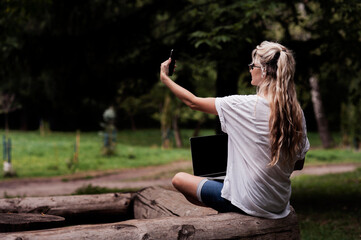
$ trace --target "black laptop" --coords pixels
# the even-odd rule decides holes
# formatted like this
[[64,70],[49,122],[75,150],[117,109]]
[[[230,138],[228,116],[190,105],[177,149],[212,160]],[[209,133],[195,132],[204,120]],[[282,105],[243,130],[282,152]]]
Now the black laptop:
[[228,143],[228,135],[224,134],[225,135],[214,135],[208,136],[194,137],[190,138],[191,151],[193,168],[194,175],[199,176],[206,177],[212,179],[223,179],[226,174],[227,165]]

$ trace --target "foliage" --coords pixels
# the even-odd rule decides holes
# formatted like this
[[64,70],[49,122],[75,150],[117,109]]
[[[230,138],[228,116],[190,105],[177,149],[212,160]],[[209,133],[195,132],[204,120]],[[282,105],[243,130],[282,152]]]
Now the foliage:
[[[153,57],[158,50],[157,40],[152,38],[153,19],[163,7],[159,4],[156,12],[153,3],[138,1],[142,4],[106,0],[102,1],[43,1],[31,0],[29,1],[1,1],[0,10],[0,48],[2,52],[0,62],[3,67],[0,71],[1,81],[0,88],[5,91],[15,92],[23,106],[24,114],[31,118],[37,118],[52,119],[52,129],[85,129],[91,125],[94,130],[94,125],[98,126],[98,118],[90,116],[100,115],[103,109],[114,101],[118,87],[125,86],[124,94],[131,96],[141,95],[154,84],[157,78],[151,77],[156,70]],[[73,121],[69,119],[83,119],[83,121]],[[151,24],[142,24],[146,22]]]
[[[14,116],[12,126],[37,129],[40,118],[48,121],[53,130],[97,129],[102,110],[115,101],[124,113],[119,120],[121,124],[136,116],[143,123],[149,121],[153,113],[159,112],[159,102],[153,101],[146,102],[149,108],[144,107],[142,97],[150,94],[158,79],[159,63],[168,57],[169,50],[174,47],[180,50],[178,65],[179,69],[177,78],[192,90],[197,91],[200,86],[207,84],[203,96],[221,96],[235,94],[239,88],[248,88],[249,77],[247,67],[252,49],[263,40],[279,41],[296,52],[298,92],[306,114],[312,117],[312,108],[307,79],[312,73],[319,76],[326,113],[333,129],[339,129],[341,103],[355,102],[361,91],[359,87],[360,71],[360,40],[361,6],[359,1],[320,0],[310,1],[273,1],[183,0],[172,2],[161,0],[140,0],[133,2],[125,2],[121,0],[82,1],[20,0],[18,1],[0,1],[0,90],[5,93],[15,93],[22,109],[11,114],[22,115],[21,122]],[[212,81],[204,75],[196,80],[197,71],[211,73]],[[179,114],[185,122],[188,117],[195,119],[203,117]]]

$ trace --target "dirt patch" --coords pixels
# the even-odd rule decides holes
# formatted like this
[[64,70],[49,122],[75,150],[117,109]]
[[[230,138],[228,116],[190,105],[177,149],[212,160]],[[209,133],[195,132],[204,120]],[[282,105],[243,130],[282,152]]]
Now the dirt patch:
[[126,189],[133,188],[142,188],[150,186],[166,186],[171,185],[171,178],[168,173],[170,172],[183,171],[191,168],[191,161],[180,161],[165,165],[115,171],[96,172],[92,172],[77,174],[70,176],[66,176],[46,178],[11,179],[4,180],[0,182],[0,198],[8,196],[14,197],[33,196],[43,196],[66,195],[74,193],[78,189],[89,185],[110,188]]
[[[68,176],[45,178],[17,179],[9,179],[0,182],[0,198],[8,196],[17,197],[66,195],[74,193],[78,189],[89,185],[110,188],[124,189],[135,188],[142,188],[150,186],[171,186],[171,177],[178,171],[189,171],[192,167],[190,161],[180,161],[165,165],[117,171],[90,172]],[[311,166],[307,166],[301,171],[295,171],[292,175],[292,177],[304,174],[317,175],[347,172],[356,170],[361,164],[331,164],[333,165]]]

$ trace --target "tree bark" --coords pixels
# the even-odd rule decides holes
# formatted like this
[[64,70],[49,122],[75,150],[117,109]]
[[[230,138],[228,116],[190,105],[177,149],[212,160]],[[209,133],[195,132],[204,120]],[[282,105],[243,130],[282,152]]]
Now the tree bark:
[[[13,233],[0,233],[0,239],[40,239],[54,240],[63,239],[124,239],[128,240],[137,239],[249,239],[265,240],[274,239],[281,240],[300,239],[300,236],[297,217],[293,209],[289,215],[285,218],[276,220],[254,217],[237,213],[229,213],[215,214],[215,211],[211,212],[206,208],[198,207],[187,202],[181,194],[170,190],[166,190],[158,187],[145,189],[138,194],[134,208],[144,208],[138,217],[145,218],[162,217],[153,219],[139,219],[113,223],[93,225],[85,225],[66,227],[48,230],[43,230]],[[118,209],[115,206],[113,210]],[[201,213],[198,211],[206,211]]]
[[183,145],[181,137],[180,128],[179,130],[178,121],[179,116],[178,114],[174,114],[173,117],[172,125],[173,125],[174,134],[176,145],[177,148],[181,148]]
[[181,193],[157,187],[150,187],[138,192],[134,199],[134,218],[139,219],[149,219],[163,217],[174,216],[178,216],[182,217],[187,216],[203,216],[211,214],[217,214],[217,211],[210,208],[198,206],[190,203]]
[[329,148],[333,146],[333,139],[329,131],[327,118],[326,117],[324,112],[323,107],[321,96],[319,88],[318,80],[317,76],[313,75],[312,75],[309,80],[311,88],[311,93],[313,106],[316,120],[317,121],[318,131],[324,148]]
[[128,116],[130,120],[131,126],[132,131],[136,131],[137,129],[136,124],[134,118],[134,114],[128,113]]
[[233,239],[248,239],[267,240],[274,239],[281,240],[300,239],[299,231],[296,215],[293,210],[290,215],[283,219],[273,220],[248,216],[237,213],[225,213],[206,216],[182,217],[168,217],[153,219],[132,220],[116,223],[108,224],[75,226],[49,230],[42,230],[36,231],[5,234],[0,234],[0,239],[14,240],[19,238],[24,239],[52,240],[75,239],[124,239],[128,240],[137,239]]
[[[227,59],[220,59],[217,64],[217,69],[216,90],[216,97],[222,97],[237,94],[238,92],[238,80],[239,74],[236,70],[234,65],[229,62],[233,60],[229,58]],[[215,129],[217,134],[222,134],[223,132],[221,129],[221,125],[218,117],[217,115],[217,119]]]
[[0,213],[0,232],[7,232],[24,231],[31,230],[44,229],[58,227],[63,226],[65,219],[62,217],[50,215],[41,214],[23,213]]
[[171,126],[171,120],[172,122],[171,113],[171,99],[169,95],[170,94],[167,94],[164,99],[164,103],[162,108],[160,116],[161,116],[160,120],[161,124],[162,144],[162,148],[165,149],[169,149],[171,144],[170,140]]
[[128,219],[132,216],[132,212],[129,206],[131,205],[132,195],[129,193],[120,194],[116,193],[110,194],[87,195],[69,196],[39,197],[16,198],[8,199],[0,199],[0,213],[33,213],[53,215],[64,217],[68,223],[77,223],[81,222],[92,223],[114,220],[118,221]]

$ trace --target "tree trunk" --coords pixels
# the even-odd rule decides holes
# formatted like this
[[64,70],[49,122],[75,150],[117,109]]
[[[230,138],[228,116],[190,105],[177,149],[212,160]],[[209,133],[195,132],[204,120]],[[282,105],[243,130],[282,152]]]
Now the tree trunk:
[[5,128],[6,136],[8,136],[9,128],[8,118],[8,114],[6,111],[4,115],[5,115]]
[[136,131],[137,129],[134,118],[134,115],[130,113],[128,113],[128,116],[130,120],[131,126],[132,131]]
[[[63,239],[125,239],[129,240],[136,239],[231,239],[264,240],[275,239],[279,240],[300,239],[297,216],[293,209],[287,217],[277,220],[254,217],[237,213],[227,213],[217,214],[209,212],[205,212],[203,216],[197,212],[203,208],[188,204],[183,196],[176,192],[159,188],[150,188],[140,192],[137,200],[138,204],[134,208],[146,208],[142,213],[143,218],[145,213],[147,217],[170,216],[152,219],[139,219],[109,224],[89,225],[75,226],[55,229],[13,233],[7,234],[0,234],[0,239],[40,239],[54,240]],[[160,214],[154,215],[155,211]]]
[[180,130],[178,124],[178,118],[179,118],[178,114],[174,114],[173,117],[172,125],[173,125],[174,134],[176,145],[177,148],[181,148],[183,146],[181,136]]
[[14,233],[6,234],[0,234],[0,238],[8,240],[23,239],[52,240],[75,239],[122,239],[126,240],[141,239],[210,239],[227,239],[268,240],[272,239],[283,240],[296,240],[300,239],[296,213],[292,212],[288,217],[282,219],[274,220],[252,217],[236,213],[226,213],[207,216],[185,217],[169,217],[154,219],[132,220],[117,223],[96,225],[89,225],[75,226],[56,229]]
[[51,228],[63,226],[65,219],[62,217],[50,215],[41,214],[21,213],[0,213],[0,232],[10,232],[21,231],[34,230]]
[[167,94],[164,99],[164,102],[161,113],[161,120],[160,118],[161,124],[162,144],[162,148],[165,149],[167,149],[171,147],[170,134],[171,136],[171,120],[172,122],[171,115],[171,99],[169,95],[170,94]]
[[205,117],[201,117],[197,122],[197,124],[193,132],[192,136],[195,137],[199,136],[199,133],[201,129],[202,124],[205,122]]
[[116,219],[118,221],[128,219],[133,215],[129,207],[133,196],[129,193],[120,194],[116,193],[110,194],[85,195],[71,196],[36,197],[4,199],[0,199],[0,213],[31,213],[46,214],[64,217],[67,222],[75,223],[84,222],[102,222]]
[[[239,74],[235,69],[234,65],[230,64],[231,59],[222,60],[222,59],[218,61],[217,66],[216,92],[216,96],[218,97],[222,97],[237,94],[238,92],[238,80]],[[218,118],[217,116],[218,121],[216,123],[216,133],[218,134],[222,134],[221,126]]]
[[318,80],[317,76],[313,75],[312,75],[309,80],[311,88],[311,93],[313,106],[316,120],[317,121],[318,131],[324,148],[329,148],[333,146],[333,139],[329,131],[328,126],[328,122],[326,117],[324,113],[322,101],[320,92],[319,87]]
[[172,191],[157,187],[150,187],[138,192],[134,199],[134,217],[137,219],[149,219],[162,217],[175,216],[203,216],[211,214],[217,214],[217,211],[210,208],[197,206],[189,202],[182,194],[177,191]]

